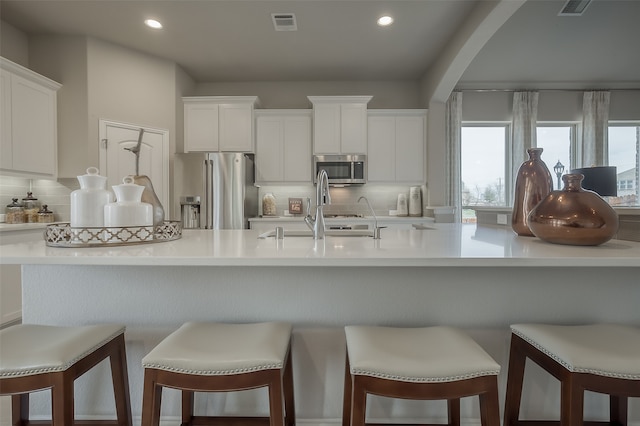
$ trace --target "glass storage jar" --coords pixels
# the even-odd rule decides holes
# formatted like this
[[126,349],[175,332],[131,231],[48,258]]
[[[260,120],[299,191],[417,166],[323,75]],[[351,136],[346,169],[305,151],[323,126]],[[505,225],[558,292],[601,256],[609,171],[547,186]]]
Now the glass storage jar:
[[40,206],[38,199],[33,196],[32,192],[27,192],[27,196],[22,199],[22,203],[24,207],[25,223],[38,223],[38,213]]
[[54,222],[54,215],[52,211],[48,210],[48,205],[43,205],[41,209],[38,211],[37,220],[38,218],[38,223],[50,223]]
[[263,216],[276,216],[276,203],[275,196],[271,193],[266,193],[262,200],[262,212]]
[[20,224],[25,222],[25,217],[24,208],[23,204],[19,203],[18,198],[13,198],[11,204],[6,205],[6,213],[5,222],[8,224]]

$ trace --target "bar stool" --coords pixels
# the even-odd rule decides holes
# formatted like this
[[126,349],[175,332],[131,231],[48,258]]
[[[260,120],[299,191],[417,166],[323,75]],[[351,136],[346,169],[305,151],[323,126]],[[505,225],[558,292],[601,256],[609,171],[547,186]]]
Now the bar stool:
[[460,425],[460,397],[479,395],[482,426],[500,426],[497,377],[501,368],[477,343],[462,331],[449,327],[401,328],[366,326],[346,326],[345,330],[347,343],[342,426],[365,426],[367,394],[396,398],[423,400],[447,399],[448,408],[448,425]]
[[68,426],[74,424],[74,380],[104,360],[109,357],[115,396],[117,420],[111,421],[83,421],[83,424],[91,424],[131,426],[132,422],[124,337],[124,327],[119,325],[99,325],[72,327],[65,327],[25,324],[20,324],[0,331],[0,395],[12,395],[12,425],[29,425],[29,393],[51,388],[52,410],[52,426]]
[[[291,324],[275,322],[248,324],[201,323],[191,322],[183,325],[167,337],[143,358],[144,382],[142,417],[142,426],[159,426],[162,388],[167,387],[182,390],[182,425],[203,424],[217,424],[221,421],[262,421],[273,426],[293,426],[295,419],[292,366],[290,350]],[[209,392],[226,392],[268,387],[270,418],[214,417],[194,416],[194,391]]]
[[[504,426],[520,425],[526,422],[519,420],[519,414],[526,359],[529,358],[561,382],[561,407],[560,424],[564,426],[583,426],[584,391],[588,390],[610,395],[610,423],[627,425],[627,397],[640,397],[640,329],[628,326],[605,324],[570,326],[531,324],[517,324],[511,326],[512,333],[510,349],[504,420]],[[536,422],[527,420],[527,425]],[[544,421],[547,425],[555,422]]]

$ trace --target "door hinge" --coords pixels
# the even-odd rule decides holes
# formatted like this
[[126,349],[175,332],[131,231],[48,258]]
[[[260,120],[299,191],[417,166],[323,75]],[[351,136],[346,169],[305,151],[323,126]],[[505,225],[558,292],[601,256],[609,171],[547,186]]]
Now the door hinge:
[[101,148],[103,149],[107,149],[108,143],[108,139],[104,138],[105,139],[101,139]]

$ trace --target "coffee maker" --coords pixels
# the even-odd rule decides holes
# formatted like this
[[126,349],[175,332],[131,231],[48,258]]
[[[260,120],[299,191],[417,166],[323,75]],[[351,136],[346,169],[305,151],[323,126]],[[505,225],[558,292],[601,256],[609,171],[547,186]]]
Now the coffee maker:
[[200,228],[200,196],[184,196],[180,198],[181,210],[181,220],[183,229],[196,229]]

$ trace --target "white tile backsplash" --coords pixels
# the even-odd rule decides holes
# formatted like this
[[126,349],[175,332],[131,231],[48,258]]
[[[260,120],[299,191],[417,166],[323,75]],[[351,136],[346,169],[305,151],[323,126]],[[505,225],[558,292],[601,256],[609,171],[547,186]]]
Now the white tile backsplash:
[[[398,194],[403,193],[409,196],[409,186],[364,184],[360,186],[338,187],[331,187],[330,192],[332,203],[324,208],[325,214],[360,214],[370,216],[371,212],[364,201],[358,203],[358,197],[365,196],[369,201],[377,216],[389,216],[389,210],[396,210]],[[303,214],[307,214],[306,205],[306,199],[311,198],[312,214],[316,203],[316,188],[312,185],[306,186],[262,186],[259,190],[259,214],[262,214],[261,199],[267,193],[271,193],[275,196],[277,215],[282,216],[288,208],[288,198],[303,198]]]

